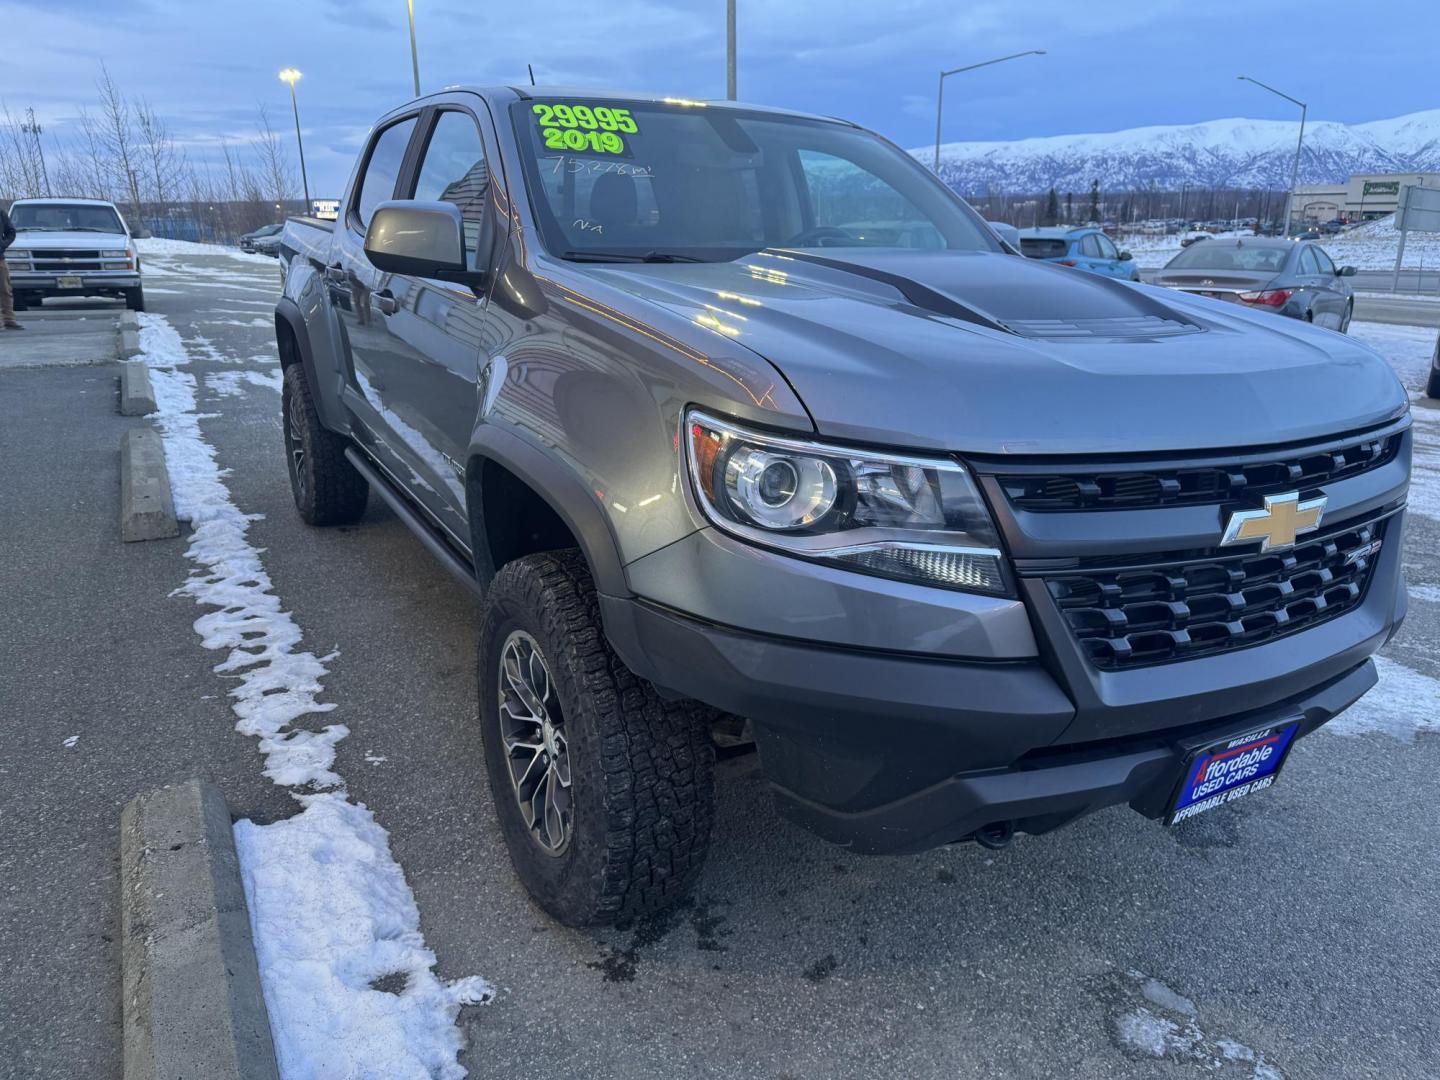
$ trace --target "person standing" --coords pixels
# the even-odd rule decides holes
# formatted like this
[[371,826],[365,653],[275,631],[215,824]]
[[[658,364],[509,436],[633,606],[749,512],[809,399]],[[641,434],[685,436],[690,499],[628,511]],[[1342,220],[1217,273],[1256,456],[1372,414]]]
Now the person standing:
[[4,209],[0,209],[0,319],[5,330],[19,330],[24,328],[15,320],[12,288],[8,268],[4,259],[5,252],[17,236],[9,216]]

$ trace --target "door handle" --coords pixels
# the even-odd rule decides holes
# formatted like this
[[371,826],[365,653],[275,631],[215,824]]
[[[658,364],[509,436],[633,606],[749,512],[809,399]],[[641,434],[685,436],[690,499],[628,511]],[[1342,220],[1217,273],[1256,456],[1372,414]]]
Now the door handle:
[[399,303],[391,291],[387,289],[375,294],[376,305],[383,314],[388,315],[394,314],[399,308]]

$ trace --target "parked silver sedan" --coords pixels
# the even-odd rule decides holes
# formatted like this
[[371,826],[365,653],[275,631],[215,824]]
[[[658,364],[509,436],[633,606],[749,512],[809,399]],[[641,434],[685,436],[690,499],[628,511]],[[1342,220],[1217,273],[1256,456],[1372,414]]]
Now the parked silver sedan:
[[1354,307],[1353,292],[1347,278],[1356,274],[1355,266],[1338,266],[1317,243],[1276,238],[1245,237],[1236,239],[1214,239],[1184,248],[1152,279],[1154,284],[1272,311],[1344,333],[1348,330]]

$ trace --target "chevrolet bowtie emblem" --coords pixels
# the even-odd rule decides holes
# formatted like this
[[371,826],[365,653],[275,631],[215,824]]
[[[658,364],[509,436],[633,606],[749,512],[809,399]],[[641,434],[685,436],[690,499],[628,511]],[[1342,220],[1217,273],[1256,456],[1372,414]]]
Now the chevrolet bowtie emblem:
[[1237,511],[1232,514],[1225,528],[1221,547],[1261,540],[1261,553],[1294,546],[1299,535],[1314,531],[1320,526],[1327,501],[1325,495],[1300,502],[1298,491],[1265,497],[1263,509]]

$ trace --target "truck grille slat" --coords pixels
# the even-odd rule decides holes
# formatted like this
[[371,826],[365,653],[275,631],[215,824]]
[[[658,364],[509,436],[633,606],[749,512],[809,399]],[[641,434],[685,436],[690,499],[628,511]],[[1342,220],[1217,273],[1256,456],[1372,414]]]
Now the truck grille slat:
[[1282,552],[1208,558],[1115,570],[1071,571],[1043,575],[1044,583],[1085,654],[1100,670],[1121,670],[1214,654],[1252,646],[1308,628],[1354,608],[1365,595],[1375,560],[1371,545],[1383,537],[1386,520],[1353,525]]
[[1403,433],[1364,437],[1322,450],[1301,450],[1234,463],[1153,469],[1128,468],[1040,471],[997,476],[1009,502],[1019,510],[1049,512],[1147,508],[1186,505],[1223,504],[1243,494],[1248,499],[1297,487],[1314,487],[1360,474],[1392,462],[1403,443]]

